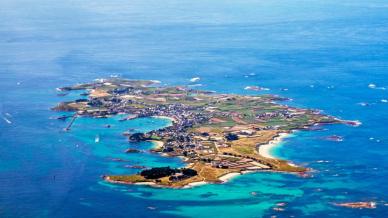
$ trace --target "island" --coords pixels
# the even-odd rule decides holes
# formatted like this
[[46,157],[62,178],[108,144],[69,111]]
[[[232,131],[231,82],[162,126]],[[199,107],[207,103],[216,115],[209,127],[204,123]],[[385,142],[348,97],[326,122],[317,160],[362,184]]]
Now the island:
[[[280,103],[289,99],[273,95],[250,95],[222,94],[210,91],[194,89],[187,86],[169,86],[161,85],[159,81],[137,80],[131,80],[119,78],[97,79],[94,82],[59,88],[58,92],[65,93],[75,90],[81,90],[83,98],[68,102],[61,102],[52,110],[74,112],[72,116],[62,116],[58,119],[72,119],[64,130],[69,131],[73,122],[79,117],[86,116],[101,118],[124,114],[122,121],[144,117],[156,117],[167,118],[173,121],[171,125],[154,131],[133,133],[129,131],[122,134],[130,141],[152,141],[156,146],[151,150],[165,156],[176,157],[181,157],[186,164],[185,168],[171,168],[167,166],[163,166],[152,168],[140,168],[138,174],[128,175],[103,175],[104,180],[111,183],[128,184],[143,184],[162,187],[180,188],[207,183],[220,183],[227,180],[230,176],[242,174],[247,172],[266,171],[297,173],[302,174],[309,170],[288,161],[275,158],[269,155],[268,151],[269,147],[275,144],[283,137],[295,130],[313,130],[318,125],[343,123],[357,126],[358,122],[341,120],[332,116],[324,115],[318,110],[298,108],[285,105]],[[127,150],[127,152],[138,152],[135,150]]]

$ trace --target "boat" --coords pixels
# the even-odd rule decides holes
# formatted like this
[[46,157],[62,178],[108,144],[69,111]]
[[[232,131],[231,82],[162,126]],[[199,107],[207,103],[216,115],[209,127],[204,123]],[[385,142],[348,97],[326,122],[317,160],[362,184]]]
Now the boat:
[[95,138],[95,143],[99,143],[100,141],[100,136],[98,134]]
[[193,77],[195,78],[191,78],[190,81],[191,82],[196,82],[200,80],[200,77]]
[[3,117],[4,121],[8,123],[8,124],[12,124],[12,122],[8,119],[5,117]]

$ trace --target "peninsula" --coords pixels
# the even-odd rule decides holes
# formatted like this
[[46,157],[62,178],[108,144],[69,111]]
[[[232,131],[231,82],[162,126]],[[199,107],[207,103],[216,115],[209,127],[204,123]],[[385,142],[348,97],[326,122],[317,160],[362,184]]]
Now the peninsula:
[[66,93],[75,90],[84,90],[83,95],[88,97],[68,102],[59,103],[53,110],[60,111],[73,111],[74,115],[66,130],[70,130],[72,124],[77,117],[86,116],[101,118],[121,114],[126,114],[123,121],[143,117],[165,117],[172,120],[172,125],[164,128],[144,133],[137,133],[125,132],[124,135],[131,141],[153,141],[157,146],[151,151],[160,153],[166,156],[181,156],[186,164],[185,168],[172,168],[165,166],[144,169],[133,175],[105,175],[104,179],[109,182],[124,184],[145,184],[164,187],[172,187],[177,188],[186,187],[196,184],[221,182],[230,175],[253,171],[276,171],[281,172],[304,173],[308,169],[291,164],[285,160],[276,159],[267,154],[268,145],[294,130],[308,130],[317,125],[324,124],[345,123],[356,125],[351,121],[343,121],[334,117],[322,114],[318,110],[304,109],[287,106],[277,103],[288,99],[273,95],[250,95],[220,94],[213,92],[194,89],[183,86],[161,86],[158,81],[132,80],[117,78],[99,79],[91,83],[79,84],[74,86],[59,88],[60,92]]

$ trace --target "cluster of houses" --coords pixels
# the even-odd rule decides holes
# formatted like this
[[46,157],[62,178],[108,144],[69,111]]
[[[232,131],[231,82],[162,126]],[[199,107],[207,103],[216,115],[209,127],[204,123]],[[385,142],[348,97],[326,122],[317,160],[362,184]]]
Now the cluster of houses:
[[[199,160],[216,168],[247,170],[257,170],[270,169],[272,168],[271,164],[258,158],[230,153],[220,153],[218,149],[230,147],[230,145],[226,143],[228,137],[225,135],[203,132],[189,132],[185,130],[195,125],[209,120],[209,118],[200,113],[189,113],[191,116],[173,116],[177,122],[172,126],[150,132],[149,134],[161,138],[167,139],[163,147],[162,152],[167,153],[171,156],[182,156],[182,155],[191,160]],[[237,135],[244,136],[250,136],[254,134],[254,130],[241,129],[233,133],[228,134],[235,135],[238,139]],[[164,115],[171,115],[164,112],[160,112]],[[188,119],[192,121],[187,121]]]
[[291,119],[297,116],[299,116],[304,114],[307,112],[300,110],[296,111],[287,109],[288,110],[279,110],[272,112],[266,112],[260,113],[256,115],[256,120],[262,121],[266,121],[275,118],[287,119]]
[[241,157],[235,161],[231,161],[227,158],[230,157],[234,157],[233,153],[232,155],[223,155],[221,156],[228,157],[224,159],[211,161],[211,164],[213,167],[227,169],[235,169],[252,170],[256,170],[271,169],[271,165],[261,160],[255,159],[251,157]]

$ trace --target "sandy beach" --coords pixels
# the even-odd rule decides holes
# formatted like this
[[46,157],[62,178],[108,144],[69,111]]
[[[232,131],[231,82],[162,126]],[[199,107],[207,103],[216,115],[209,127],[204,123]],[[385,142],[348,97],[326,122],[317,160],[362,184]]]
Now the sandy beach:
[[229,173],[223,176],[219,177],[219,180],[223,182],[227,182],[233,178],[237,176],[241,175],[241,173]]
[[259,154],[264,157],[273,159],[277,159],[275,157],[271,155],[271,150],[282,142],[282,140],[288,136],[289,136],[289,133],[280,133],[279,136],[276,137],[267,144],[261,145],[260,144],[259,150]]
[[151,141],[154,145],[153,149],[159,149],[163,147],[164,143],[163,141],[153,140],[149,140],[150,143]]
[[194,187],[203,185],[208,184],[208,183],[204,181],[199,181],[201,182],[193,182],[188,184],[181,188],[185,189],[192,188]]
[[[219,180],[223,182],[223,183],[227,182],[231,179],[239,175],[241,175],[241,173],[229,173],[223,176],[219,177]],[[189,184],[184,186],[183,188],[192,188],[194,187],[203,185],[208,184],[208,182],[202,181],[198,182],[194,182],[190,183]]]
[[151,116],[154,118],[168,119],[169,120],[173,123],[177,123],[177,120],[171,117],[165,116]]

